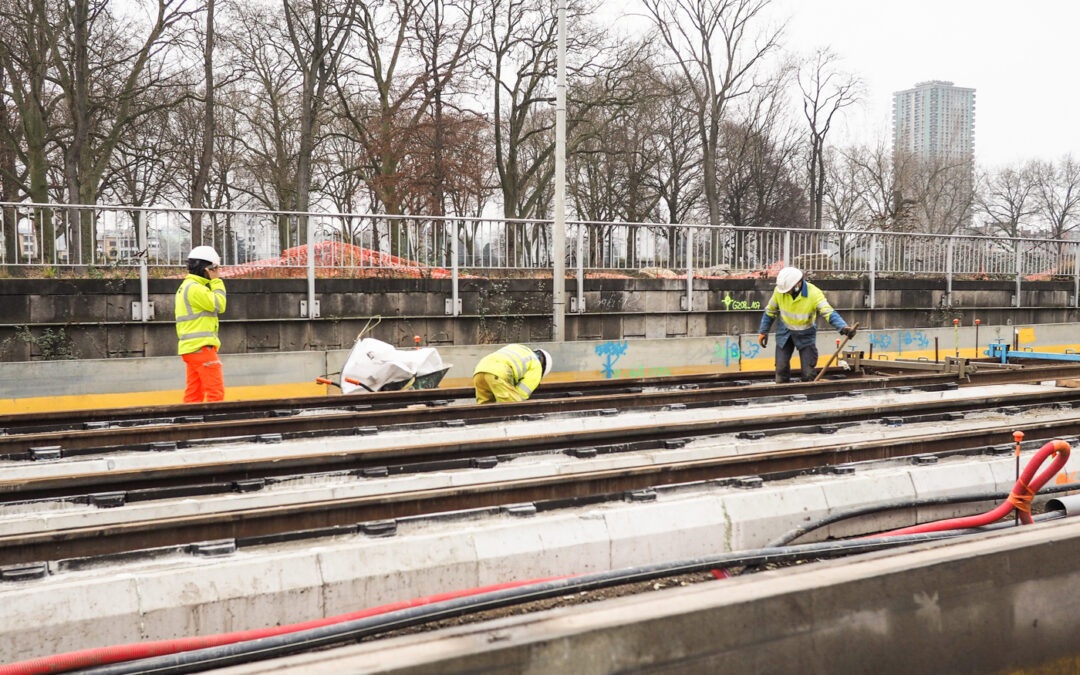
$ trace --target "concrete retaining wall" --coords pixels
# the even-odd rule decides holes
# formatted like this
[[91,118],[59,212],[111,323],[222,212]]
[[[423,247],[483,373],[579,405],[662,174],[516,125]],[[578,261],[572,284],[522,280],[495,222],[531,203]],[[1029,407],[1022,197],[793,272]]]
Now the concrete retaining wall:
[[[184,364],[178,356],[165,357],[27,362],[0,362],[0,413],[178,403],[183,400]],[[529,343],[552,351],[556,366],[548,381],[567,381],[584,379],[653,377],[683,373],[773,369],[774,343],[764,350],[758,346],[756,333],[713,337]],[[935,339],[941,359],[956,352],[970,358],[982,353],[991,340],[1017,341],[1020,347],[1053,352],[1080,351],[1080,327],[1076,324],[1048,324],[1030,326],[980,326],[976,351],[974,327],[884,330],[861,330],[849,346],[869,352],[873,346],[874,358],[935,358]],[[338,390],[314,383],[314,377],[339,371],[349,351],[343,349],[265,354],[222,354],[226,383],[226,398],[232,400],[318,395]],[[480,358],[494,349],[495,345],[439,345],[444,362],[453,364],[442,386],[471,386],[472,369]],[[823,367],[836,347],[837,334],[829,328],[818,331],[819,365]]]
[[[416,334],[427,344],[442,345],[545,341],[551,338],[551,280],[505,279],[465,279],[460,282],[461,317],[446,316],[446,302],[452,294],[449,279],[323,279],[315,285],[322,318],[304,319],[299,306],[307,300],[306,281],[301,279],[227,279],[229,302],[220,331],[225,354],[346,349],[374,315],[382,319],[370,335],[399,346],[410,346]],[[4,279],[0,293],[0,361],[43,360],[69,352],[78,358],[99,358],[168,356],[175,352],[174,299],[178,279],[149,279],[150,300],[154,305],[154,320],[146,323],[132,321],[132,304],[140,300],[138,280],[114,279]],[[686,309],[684,280],[588,279],[585,285],[585,313],[566,313],[567,340],[656,339],[670,337],[702,337],[756,332],[762,310],[773,289],[769,279],[695,279],[692,309]],[[878,279],[872,312],[867,279],[823,279],[818,282],[847,321],[883,329],[915,328],[948,325],[954,317],[969,325],[977,317],[987,324],[1059,323],[1080,320],[1070,281],[1025,281],[1020,308],[1014,307],[1015,283],[1007,281],[953,281],[952,306],[947,304],[945,279],[928,277],[916,279]],[[568,297],[576,297],[576,283],[567,281]]]

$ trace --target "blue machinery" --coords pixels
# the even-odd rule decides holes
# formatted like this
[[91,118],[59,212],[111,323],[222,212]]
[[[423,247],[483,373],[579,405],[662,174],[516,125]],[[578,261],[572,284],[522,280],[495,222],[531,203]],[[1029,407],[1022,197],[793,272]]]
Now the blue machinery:
[[1027,348],[1020,350],[1010,349],[1009,345],[1001,340],[990,343],[984,354],[992,358],[999,359],[1002,364],[1008,363],[1010,359],[1031,358],[1038,359],[1080,362],[1080,355],[1070,348],[1063,353],[1034,352]]

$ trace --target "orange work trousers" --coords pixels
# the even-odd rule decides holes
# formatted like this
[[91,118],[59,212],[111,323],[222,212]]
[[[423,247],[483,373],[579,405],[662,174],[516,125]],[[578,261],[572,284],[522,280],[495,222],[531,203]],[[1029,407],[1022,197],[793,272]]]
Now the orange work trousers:
[[185,362],[187,375],[184,402],[188,403],[208,401],[220,401],[224,399],[224,385],[222,365],[216,347],[206,346],[195,352],[182,355]]

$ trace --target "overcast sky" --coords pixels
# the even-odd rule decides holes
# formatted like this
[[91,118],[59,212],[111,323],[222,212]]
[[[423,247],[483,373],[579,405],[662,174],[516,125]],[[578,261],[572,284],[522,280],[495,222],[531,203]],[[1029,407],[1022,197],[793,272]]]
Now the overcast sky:
[[1080,47],[1080,2],[1064,0],[908,0],[888,2],[876,0],[773,0],[774,10],[789,20],[784,43],[791,50],[806,54],[818,46],[830,46],[843,60],[843,66],[862,77],[866,85],[866,98],[859,110],[848,110],[846,136],[869,141],[882,133],[891,138],[891,94],[927,80],[944,80],[976,89],[975,151],[977,163],[990,167],[1035,157],[1055,159],[1068,152],[1080,157],[1080,85],[1072,76]]
[[1063,0],[907,0],[887,3],[870,0],[775,0],[778,7],[790,14],[787,43],[793,48],[811,49],[818,44],[828,44],[845,59],[845,65],[862,76],[867,86],[867,100],[862,109],[852,114],[852,127],[891,129],[891,94],[925,80],[940,79],[976,89],[975,151],[978,163],[992,166],[1033,157],[1054,158],[1069,152],[1080,156],[1080,87],[1070,78],[1077,57],[1080,22],[1080,3]]

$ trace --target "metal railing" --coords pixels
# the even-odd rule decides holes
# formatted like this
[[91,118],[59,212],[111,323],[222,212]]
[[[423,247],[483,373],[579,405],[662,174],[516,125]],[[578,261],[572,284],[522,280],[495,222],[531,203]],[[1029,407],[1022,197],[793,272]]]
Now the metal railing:
[[[568,222],[566,261],[579,283],[570,311],[584,312],[584,277],[609,275],[686,280],[686,309],[693,309],[693,278],[771,277],[784,265],[795,265],[814,275],[866,275],[870,280],[870,307],[874,302],[874,284],[879,276],[934,275],[947,278],[947,302],[952,301],[952,283],[955,277],[1015,279],[1017,307],[1024,278],[1072,279],[1074,307],[1080,299],[1080,241],[861,231],[807,230],[648,223]],[[538,277],[552,273],[552,222],[543,220],[281,212],[198,210],[202,219],[202,242],[213,245],[223,257],[223,276],[308,277],[308,316],[316,316],[315,279],[326,277],[430,277],[453,279],[448,313],[458,315],[458,278],[509,273]],[[141,276],[182,276],[192,241],[192,209],[46,204],[0,203],[0,265],[48,268],[48,274],[57,274],[68,268],[113,268],[121,272],[137,268]]]

